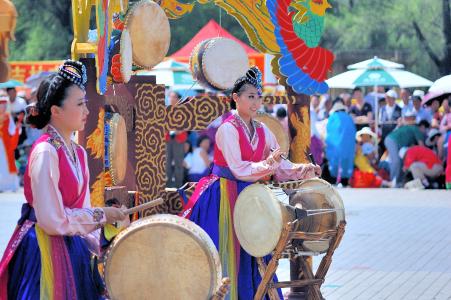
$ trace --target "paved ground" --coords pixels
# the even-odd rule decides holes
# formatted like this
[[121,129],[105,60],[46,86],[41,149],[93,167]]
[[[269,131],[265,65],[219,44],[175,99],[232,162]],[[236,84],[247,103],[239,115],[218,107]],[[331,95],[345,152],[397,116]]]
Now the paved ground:
[[[345,204],[347,221],[347,230],[341,245],[337,250],[330,270],[322,287],[323,296],[327,299],[451,299],[451,191],[410,191],[390,189],[370,190],[340,189]],[[0,197],[0,254],[4,249],[18,217],[23,196],[19,194],[2,193]],[[283,262],[277,274],[281,280],[289,279],[289,263]],[[320,258],[314,258],[314,265],[318,264]]]

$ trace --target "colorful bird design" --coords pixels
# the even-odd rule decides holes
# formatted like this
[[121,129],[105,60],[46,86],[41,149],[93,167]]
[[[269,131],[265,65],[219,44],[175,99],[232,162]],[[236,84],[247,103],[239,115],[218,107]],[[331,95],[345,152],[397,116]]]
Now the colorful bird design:
[[[237,19],[246,32],[253,46],[261,52],[271,54],[275,56],[272,62],[273,72],[278,77],[280,83],[289,85],[296,93],[309,95],[327,92],[328,87],[325,80],[334,60],[334,55],[328,50],[318,46],[324,30],[324,21],[326,10],[332,6],[326,0],[214,0],[197,0],[201,5],[211,1]],[[184,14],[178,14],[178,18]]]
[[292,3],[290,0],[267,0],[266,5],[272,22],[275,28],[274,34],[277,42],[280,48],[280,52],[277,56],[280,75],[286,78],[286,82],[297,93],[311,95],[317,93],[324,93],[328,91],[328,86],[324,81],[327,76],[327,72],[330,71],[334,58],[333,54],[328,50],[317,46],[319,42],[323,29],[323,22],[325,11],[329,5],[326,0],[310,0],[307,5],[301,5],[300,1]]

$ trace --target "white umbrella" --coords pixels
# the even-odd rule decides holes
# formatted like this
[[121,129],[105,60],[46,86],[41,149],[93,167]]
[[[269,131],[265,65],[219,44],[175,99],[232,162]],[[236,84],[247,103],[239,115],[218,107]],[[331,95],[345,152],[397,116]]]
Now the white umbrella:
[[374,65],[379,66],[381,66],[386,69],[403,69],[405,65],[378,58],[376,55],[373,59],[369,59],[355,64],[350,65],[346,68],[351,69],[366,69],[370,68]]
[[326,82],[330,88],[341,88],[352,89],[358,86],[398,86],[402,88],[422,87],[427,86],[431,86],[433,82],[416,74],[404,70],[396,69],[377,69],[373,70],[363,69],[355,69],[340,74],[326,80]]
[[451,75],[447,75],[443,77],[442,77],[437,80],[430,86],[429,91],[430,92],[436,92],[447,93],[451,93]]

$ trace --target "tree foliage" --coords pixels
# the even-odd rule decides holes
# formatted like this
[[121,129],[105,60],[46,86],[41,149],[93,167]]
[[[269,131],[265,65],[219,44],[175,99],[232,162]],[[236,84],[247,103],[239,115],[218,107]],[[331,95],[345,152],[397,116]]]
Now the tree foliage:
[[[422,0],[398,1],[374,0],[330,0],[333,7],[326,19],[326,30],[321,44],[330,49],[339,56],[341,53],[370,50],[374,52],[401,51],[406,54],[406,68],[428,78],[435,79],[442,75],[451,73],[451,17],[449,11],[449,0],[426,1]],[[69,58],[72,38],[71,4],[69,0],[13,0],[19,13],[16,36],[18,41],[11,43],[10,60],[39,60]],[[192,13],[178,20],[171,20],[171,44],[169,53],[175,52],[193,37],[210,19],[214,19],[238,38],[248,43],[246,35],[236,20],[211,3],[203,5],[197,4]]]

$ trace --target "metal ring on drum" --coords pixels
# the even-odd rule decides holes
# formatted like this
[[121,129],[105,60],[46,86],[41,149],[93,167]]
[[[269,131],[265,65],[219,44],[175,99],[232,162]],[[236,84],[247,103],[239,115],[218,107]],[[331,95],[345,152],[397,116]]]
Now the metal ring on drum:
[[[298,220],[296,230],[313,233],[335,229],[344,218],[343,204],[341,198],[331,185],[321,179],[310,179],[298,182],[299,190],[290,191],[288,195],[285,190],[261,184],[253,184],[245,188],[239,195],[234,210],[234,224],[236,235],[243,249],[253,256],[262,257],[271,253],[275,248],[280,238],[283,228],[287,223],[296,221],[297,217],[296,209],[305,212],[304,218]],[[302,241],[301,250],[318,254],[328,250],[330,239],[314,241]]]
[[222,274],[219,255],[214,244],[206,232],[193,222],[177,216],[165,214],[158,214],[134,222],[126,229],[118,234],[110,246],[105,256],[105,282],[111,299],[185,299],[189,300],[210,299],[216,292],[221,285]]

